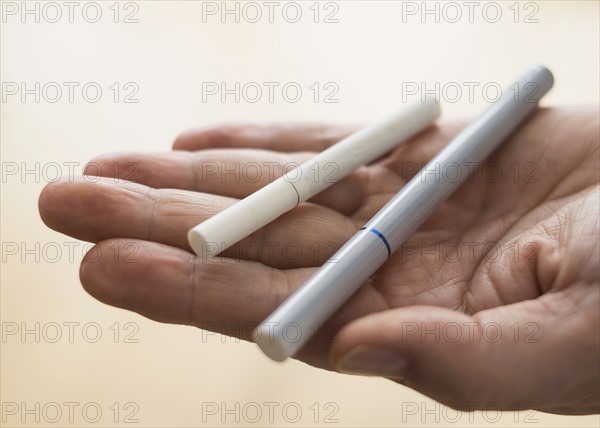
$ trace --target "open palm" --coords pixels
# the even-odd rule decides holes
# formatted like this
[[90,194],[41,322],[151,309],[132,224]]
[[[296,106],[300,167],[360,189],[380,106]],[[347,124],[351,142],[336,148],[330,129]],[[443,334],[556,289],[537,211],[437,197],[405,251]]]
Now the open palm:
[[[330,320],[323,330],[297,357],[318,367],[389,377],[457,408],[479,408],[492,401],[502,408],[530,407],[569,414],[599,411],[599,257],[599,146],[597,110],[540,110],[473,174]],[[84,177],[47,185],[40,198],[40,212],[45,223],[57,231],[98,244],[81,263],[81,280],[86,290],[102,302],[132,310],[158,321],[191,325],[248,338],[254,328],[379,210],[464,124],[449,124],[430,129],[284,215],[214,259],[203,261],[192,254],[186,239],[188,229],[269,183],[293,162],[301,163],[354,130],[349,128],[293,125],[264,126],[232,125],[190,132],[178,138],[171,153],[106,155],[93,160],[86,172],[103,178]]]

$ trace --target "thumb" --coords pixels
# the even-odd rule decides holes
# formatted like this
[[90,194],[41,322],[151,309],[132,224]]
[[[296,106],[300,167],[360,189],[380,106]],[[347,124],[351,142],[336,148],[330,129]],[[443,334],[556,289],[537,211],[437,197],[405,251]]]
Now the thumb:
[[539,298],[479,312],[472,316],[445,308],[428,306],[413,306],[376,313],[354,321],[340,331],[331,349],[330,357],[333,367],[342,372],[386,377],[408,386],[454,408],[465,410],[485,409],[492,405],[497,409],[524,409],[528,408],[565,413],[585,413],[598,411],[598,342],[595,338],[598,330],[598,293],[572,290],[544,295]]

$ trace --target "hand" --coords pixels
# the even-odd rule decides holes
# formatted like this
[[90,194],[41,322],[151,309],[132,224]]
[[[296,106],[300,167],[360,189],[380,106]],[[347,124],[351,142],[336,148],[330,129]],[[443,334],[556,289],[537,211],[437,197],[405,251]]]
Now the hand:
[[[598,110],[539,110],[421,227],[333,317],[325,328],[296,358],[322,368],[386,377],[422,392],[453,407],[465,409],[484,408],[489,402],[502,409],[536,408],[543,411],[576,414],[600,411],[599,164]],[[233,125],[189,132],[175,140],[174,152],[157,154],[112,154],[95,159],[85,173],[105,176],[50,183],[41,194],[39,204],[43,221],[54,230],[97,244],[83,260],[80,275],[84,288],[99,300],[163,322],[188,324],[248,339],[253,329],[393,196],[407,180],[464,126],[456,124],[432,128],[283,216],[224,253],[224,257],[203,261],[193,256],[186,239],[188,229],[269,183],[290,162],[300,163],[353,131],[348,128],[309,126],[257,126]]]

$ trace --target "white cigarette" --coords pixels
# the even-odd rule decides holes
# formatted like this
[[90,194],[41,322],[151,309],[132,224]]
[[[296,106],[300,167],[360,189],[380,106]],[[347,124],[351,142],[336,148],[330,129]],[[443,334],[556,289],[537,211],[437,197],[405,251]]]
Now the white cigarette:
[[418,101],[405,106],[389,118],[359,131],[346,138],[249,196],[191,229],[188,234],[188,240],[195,253],[204,259],[216,255],[269,223],[347,176],[358,168],[378,158],[400,143],[410,138],[431,124],[440,114],[439,104],[431,97],[422,102]]

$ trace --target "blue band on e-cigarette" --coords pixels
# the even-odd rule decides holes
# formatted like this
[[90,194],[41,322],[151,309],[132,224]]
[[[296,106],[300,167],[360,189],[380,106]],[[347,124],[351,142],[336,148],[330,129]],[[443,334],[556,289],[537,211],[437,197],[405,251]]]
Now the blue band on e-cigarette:
[[391,249],[384,235],[376,229],[364,227],[359,230],[366,230],[373,233],[379,237],[385,245],[388,253],[388,259],[391,255]]

